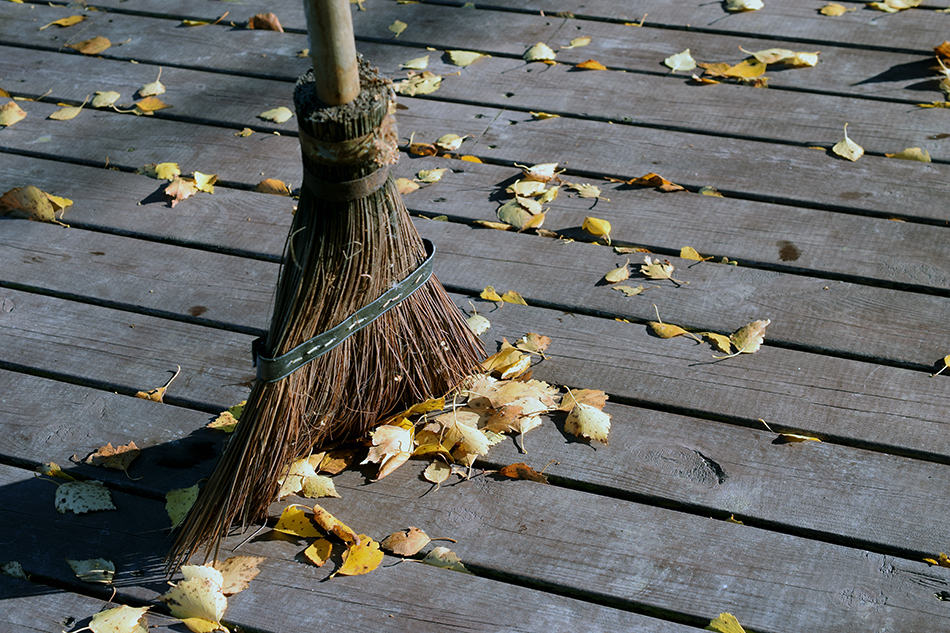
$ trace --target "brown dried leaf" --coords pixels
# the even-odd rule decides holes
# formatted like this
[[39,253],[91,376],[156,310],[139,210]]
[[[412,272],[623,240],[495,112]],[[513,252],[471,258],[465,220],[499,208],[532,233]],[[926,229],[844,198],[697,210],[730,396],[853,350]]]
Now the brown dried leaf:
[[165,384],[160,387],[144,391],[138,391],[135,395],[135,397],[146,399],[156,402],[163,403],[163,398],[170,384],[177,378],[181,371],[181,366],[179,365],[174,373]]
[[498,473],[503,476],[513,479],[520,479],[532,481],[545,484],[549,483],[547,477],[542,473],[537,471],[525,463],[521,462],[507,465],[499,469]]
[[127,472],[130,465],[137,458],[141,451],[136,445],[134,441],[130,441],[128,444],[115,447],[110,442],[99,448],[84,459],[84,463],[96,466]]
[[90,55],[96,55],[103,52],[111,46],[111,42],[108,38],[101,36],[95,36],[95,37],[73,44],[66,45],[67,48],[71,48],[83,54]]
[[380,547],[385,550],[395,555],[405,557],[414,556],[432,540],[423,530],[416,527],[410,526],[408,529],[393,533],[388,536],[380,542]]
[[7,127],[11,126],[16,123],[25,118],[27,114],[15,101],[10,101],[1,106],[0,107],[0,126]]
[[566,412],[570,411],[578,404],[586,404],[599,409],[603,409],[609,396],[603,390],[583,389],[573,390],[569,389],[567,393],[563,397],[558,410]]
[[192,196],[198,191],[195,181],[189,178],[175,177],[164,190],[165,194],[170,197],[169,203],[173,209],[179,202]]
[[266,13],[260,13],[253,16],[248,20],[247,29],[262,30],[268,30],[280,32],[284,32],[279,20],[275,14],[271,12]]
[[290,189],[288,185],[279,179],[272,178],[268,178],[259,182],[255,187],[255,191],[263,193],[279,195],[290,195]]

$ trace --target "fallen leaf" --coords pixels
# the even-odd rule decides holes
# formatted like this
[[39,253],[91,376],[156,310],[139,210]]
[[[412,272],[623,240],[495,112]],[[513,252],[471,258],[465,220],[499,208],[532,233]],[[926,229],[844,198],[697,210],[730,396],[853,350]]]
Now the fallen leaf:
[[0,574],[25,580],[29,579],[22,566],[18,561],[7,561],[0,564]]
[[610,428],[610,415],[598,408],[589,404],[577,403],[571,410],[565,421],[564,427],[565,431],[577,436],[599,441],[606,444]]
[[690,49],[687,48],[680,53],[668,57],[664,59],[664,64],[671,69],[671,72],[684,71],[689,71],[696,68],[696,60],[691,56]]
[[681,248],[679,256],[680,258],[685,259],[697,261],[707,261],[714,258],[710,257],[704,257],[699,254],[692,246],[686,246]]
[[754,58],[750,58],[730,66],[722,71],[722,77],[745,79],[753,79],[762,76],[767,68],[766,64]]
[[465,573],[470,573],[464,566],[457,555],[448,548],[440,546],[434,548],[428,553],[422,561],[423,563],[443,568]]
[[614,285],[611,289],[621,292],[627,296],[635,296],[640,294],[647,289],[645,286],[641,285],[634,287],[627,285]]
[[[181,201],[190,197],[195,194],[198,190],[195,182],[188,178],[175,177],[164,190],[164,193],[171,198],[170,205],[173,208]],[[146,395],[141,396],[136,395],[139,397],[154,399]]]
[[421,170],[416,174],[416,180],[423,183],[434,183],[440,181],[448,169],[446,168],[433,168],[435,169]]
[[893,153],[885,153],[885,157],[906,160],[913,160],[923,162],[931,162],[931,158],[929,152],[918,147],[909,147],[899,152]]
[[223,561],[219,561],[214,564],[214,568],[220,572],[222,577],[221,593],[227,596],[233,595],[242,591],[248,587],[250,582],[260,573],[259,565],[266,558],[258,556],[244,556],[240,555],[231,557]]
[[137,171],[142,174],[158,179],[172,181],[181,174],[178,164],[173,162],[165,162],[161,163],[151,163],[144,166]]
[[139,97],[146,97],[164,94],[166,90],[165,86],[160,81],[162,70],[160,66],[158,73],[158,75],[155,81],[145,84],[139,89],[137,93]]
[[264,111],[257,115],[258,118],[280,124],[284,123],[293,117],[293,112],[284,105]]
[[515,348],[525,352],[543,355],[552,342],[552,338],[536,333],[527,333],[518,340],[515,344]]
[[661,261],[657,259],[655,260],[647,254],[644,258],[644,262],[640,267],[640,273],[650,279],[657,280],[667,279],[680,286],[682,283],[671,276],[676,267],[667,260]]
[[75,481],[76,479],[63,471],[61,467],[55,462],[48,462],[39,465],[35,469],[36,473],[50,477],[63,479],[67,481]]
[[424,71],[420,74],[414,75],[393,85],[398,94],[406,96],[413,96],[430,94],[436,91],[440,86],[442,81],[442,77],[428,71]]
[[73,15],[71,16],[52,21],[38,28],[41,31],[46,29],[51,26],[66,27],[72,26],[84,20],[86,16],[78,15]]
[[0,107],[0,126],[9,127],[23,119],[28,115],[15,101],[10,101],[1,106]]
[[196,189],[210,194],[214,193],[214,185],[218,177],[214,174],[206,174],[198,171],[194,171],[192,176]]
[[528,62],[554,62],[556,55],[555,51],[543,42],[539,42],[527,49],[523,55],[523,59]]
[[715,187],[709,186],[702,186],[696,191],[701,195],[717,197],[721,198],[724,197]]
[[110,491],[102,482],[89,480],[91,481],[76,481],[59,484],[56,491],[54,505],[59,513],[64,514],[68,511],[77,514],[83,514],[89,512],[111,510],[117,509],[112,501]]
[[[135,397],[149,400],[161,403],[163,402],[163,398],[170,384],[177,378],[181,371],[181,366],[179,365],[174,373],[165,384],[160,387],[144,391],[138,391],[135,395]],[[165,189],[166,193],[168,193],[168,188]]]
[[332,475],[340,473],[354,463],[356,458],[356,449],[351,447],[347,448],[337,449],[327,452],[317,468],[317,472],[326,472]]
[[567,393],[563,397],[557,409],[565,412],[569,412],[578,404],[585,404],[602,410],[606,403],[608,396],[603,390],[583,389],[569,389]]
[[315,460],[318,466],[324,455],[320,454],[316,460],[307,457],[295,460],[282,475],[279,480],[278,500],[282,499],[291,494],[298,494],[308,498],[339,497],[332,479],[326,476],[317,474],[314,465]]
[[472,51],[460,50],[447,50],[446,52],[452,64],[462,67],[466,67],[484,57],[489,57],[489,55]]
[[308,515],[298,506],[294,505],[290,505],[283,510],[278,520],[273,529],[284,534],[306,538],[319,537],[321,534]]
[[373,463],[380,463],[379,471],[377,475],[377,479],[383,478],[405,462],[413,453],[413,434],[412,429],[390,424],[378,426],[371,434],[372,446],[362,464]]
[[166,494],[165,509],[171,522],[171,528],[173,529],[181,525],[197,498],[199,491],[199,484],[185,488],[169,490]]
[[735,616],[727,612],[723,612],[711,621],[706,630],[715,631],[719,633],[745,633],[744,629],[739,623]]
[[86,582],[108,584],[112,582],[115,572],[115,566],[113,562],[102,558],[95,559],[75,560],[66,559],[66,562],[71,568],[78,579]]
[[387,27],[389,31],[393,33],[396,38],[408,28],[408,24],[402,21],[397,19],[391,24]]
[[711,85],[720,84],[721,82],[715,79],[703,76],[699,76],[695,73],[691,75],[691,79],[696,83],[703,85]]
[[559,47],[563,50],[586,46],[590,44],[592,40],[592,38],[588,36],[580,36],[571,40],[570,45]]
[[922,559],[929,564],[944,567],[950,568],[950,558],[945,552],[939,552],[937,559],[929,558]]
[[611,243],[610,235],[611,229],[610,221],[594,217],[589,216],[584,219],[582,225],[582,229],[588,233],[596,237],[603,237],[608,245]]
[[234,133],[234,136],[244,137],[248,137],[254,133],[254,131],[250,128],[244,127],[246,128],[243,128],[239,131]]
[[651,172],[640,177],[634,178],[626,182],[626,184],[638,186],[644,186],[653,187],[663,192],[684,191],[684,187],[674,183],[655,173]]
[[820,438],[805,435],[790,433],[779,433],[773,442],[775,444],[780,444],[804,442],[808,441],[821,442]]
[[131,464],[139,455],[141,451],[136,445],[134,441],[130,441],[128,444],[115,447],[110,442],[96,450],[85,458],[84,463],[92,465],[126,472]]
[[854,8],[849,8],[837,3],[828,3],[822,7],[819,11],[822,15],[833,17],[837,17],[843,15],[844,13],[857,10]]
[[490,322],[485,316],[474,314],[467,318],[466,322],[469,328],[475,335],[480,335],[487,331],[491,326]]
[[502,204],[496,211],[498,219],[520,231],[530,227],[529,226],[535,216],[516,200],[510,200]]
[[222,592],[223,578],[219,571],[210,566],[184,565],[181,569],[184,578],[158,599],[165,603],[172,615],[180,619],[193,633],[209,633],[219,630],[228,631],[220,622],[227,607],[227,599]]
[[560,118],[560,115],[544,112],[536,112],[532,111],[530,113],[533,118],[537,120],[542,120],[554,118]]
[[121,606],[101,611],[93,616],[87,626],[92,633],[148,633],[148,627],[146,613],[150,607],[131,607],[126,604]]
[[599,187],[589,183],[565,183],[565,188],[572,190],[578,193],[579,197],[591,199],[602,199],[609,202],[609,199],[601,198],[601,191]]
[[480,294],[480,298],[489,301],[502,302],[502,298],[495,290],[492,286],[486,286]]
[[848,123],[844,123],[844,139],[835,144],[831,149],[835,154],[851,161],[857,161],[864,153],[864,149],[848,137],[847,132]]
[[134,103],[134,112],[137,114],[149,115],[156,111],[173,107],[155,96],[148,96]]
[[881,11],[889,13],[894,13],[919,6],[922,2],[922,0],[885,0],[880,2],[869,2],[868,6]]
[[343,563],[330,577],[338,575],[352,576],[366,574],[376,569],[382,561],[384,556],[379,543],[366,536],[361,534],[356,542],[349,545],[347,549],[342,555]]
[[96,55],[103,52],[111,46],[111,42],[108,38],[101,36],[95,36],[95,37],[73,44],[66,45],[67,48],[73,49],[83,54],[90,55]]
[[233,432],[239,422],[240,416],[247,401],[242,402],[220,413],[216,418],[205,427],[228,433]]
[[499,469],[498,473],[503,476],[513,479],[520,479],[534,481],[540,483],[548,483],[548,479],[544,474],[537,471],[525,463],[520,462],[507,465]]
[[758,10],[763,8],[764,4],[763,0],[724,0],[724,7],[727,11],[734,12],[741,12]]
[[759,349],[764,340],[765,329],[772,322],[768,319],[763,320],[756,320],[740,328],[731,334],[729,338],[732,344],[737,351],[727,356],[714,357],[717,358],[728,358],[743,353],[754,353]]
[[321,537],[312,542],[304,551],[303,555],[317,567],[321,567],[329,558],[332,552],[332,543],[327,539]]
[[501,301],[508,303],[522,305],[526,306],[528,305],[522,296],[517,292],[513,290],[507,290],[501,297]]
[[590,70],[597,70],[602,71],[607,70],[607,67],[597,61],[593,59],[588,59],[588,60],[578,63],[575,67],[579,69]]
[[408,529],[396,532],[388,536],[379,543],[380,547],[384,550],[398,556],[407,557],[413,556],[431,542],[431,538],[422,530],[416,527],[410,526]]
[[630,277],[629,262],[629,258],[626,263],[607,272],[604,276],[605,281],[609,283],[615,283],[626,280]]
[[395,183],[398,191],[402,196],[413,192],[419,189],[421,185],[410,179],[401,177],[396,179]]
[[268,194],[281,195],[290,195],[290,189],[288,185],[279,179],[268,178],[259,182],[255,187],[255,191]]
[[740,47],[740,50],[750,55],[763,64],[783,64],[795,67],[814,67],[818,61],[819,52],[796,52],[789,49],[776,48],[766,49],[754,52],[746,51]]
[[653,321],[649,321],[648,325],[658,337],[666,339],[681,336],[686,336],[695,340],[701,344],[702,340],[694,334],[685,330],[680,326],[668,323]]
[[322,529],[326,532],[335,536],[345,543],[349,544],[358,542],[361,538],[349,527],[319,505],[313,506],[313,521]]
[[950,366],[950,355],[944,357],[939,361],[943,363],[943,367],[939,368],[939,370],[933,374],[931,374],[931,377],[934,377],[940,374]]
[[728,354],[731,352],[731,341],[728,336],[713,332],[700,332],[699,335],[707,339],[711,344],[722,352]]
[[445,481],[450,477],[452,470],[449,465],[441,461],[432,461],[423,472],[423,477],[428,481],[437,485],[439,485]]
[[62,210],[73,204],[71,200],[46,193],[34,186],[30,185],[23,187],[16,187],[4,193],[0,198],[0,216],[6,216],[24,218],[31,220],[58,223],[55,216],[57,210]]
[[537,181],[542,183],[546,183],[558,177],[557,169],[558,163],[543,163],[530,166],[520,165],[515,162],[515,166],[521,168],[525,179],[529,181]]
[[284,32],[284,31],[277,16],[271,12],[266,13],[260,13],[253,16],[249,19],[247,26],[248,29],[259,30],[269,30],[279,32]]
[[405,62],[400,65],[401,69],[420,70],[424,70],[427,68],[429,60],[429,55],[425,55],[420,57],[414,58]]

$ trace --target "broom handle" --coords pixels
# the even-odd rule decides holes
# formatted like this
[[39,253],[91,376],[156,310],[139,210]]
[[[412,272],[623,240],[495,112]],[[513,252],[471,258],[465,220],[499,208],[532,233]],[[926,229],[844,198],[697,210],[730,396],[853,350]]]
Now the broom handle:
[[310,43],[310,55],[315,72],[317,97],[326,104],[335,106],[347,103],[356,98],[360,92],[359,75],[349,0],[304,0]]

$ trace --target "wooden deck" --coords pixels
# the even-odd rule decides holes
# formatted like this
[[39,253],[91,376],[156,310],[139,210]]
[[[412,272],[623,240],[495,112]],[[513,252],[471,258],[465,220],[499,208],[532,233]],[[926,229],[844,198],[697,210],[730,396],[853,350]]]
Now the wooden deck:
[[[437,166],[452,169],[441,181],[405,196],[420,233],[437,245],[436,273],[465,311],[473,304],[492,321],[487,347],[533,330],[554,340],[534,376],[559,385],[605,389],[614,423],[607,447],[570,440],[557,417],[527,436],[527,456],[505,441],[477,465],[488,470],[522,460],[547,471],[551,485],[481,476],[433,491],[414,461],[377,483],[354,470],[334,477],[341,496],[324,506],[375,539],[411,525],[451,538],[470,575],[390,558],[370,575],[336,579],[301,559],[302,543],[255,538],[237,551],[266,557],[260,576],[231,600],[224,620],[234,630],[272,633],[326,627],[342,631],[697,631],[722,611],[734,613],[749,633],[950,632],[950,569],[922,562],[950,549],[950,381],[930,377],[950,350],[950,110],[916,107],[939,99],[931,48],[950,37],[946,0],[889,16],[848,0],[853,11],[835,19],[818,14],[821,0],[771,0],[762,11],[729,15],[714,1],[494,0],[489,3],[367,1],[354,14],[359,49],[389,76],[403,78],[400,64],[426,53],[443,86],[429,97],[400,97],[400,138],[429,142],[448,132],[470,136],[459,151],[483,162],[402,156],[397,176]],[[265,327],[293,200],[252,190],[265,177],[301,183],[296,123],[271,124],[255,115],[290,101],[307,39],[299,1],[88,0],[86,9],[55,2],[0,3],[0,87],[19,98],[28,118],[0,131],[0,192],[28,184],[75,201],[63,217],[71,228],[17,219],[0,219],[0,561],[19,560],[30,581],[0,575],[0,631],[74,631],[105,606],[151,604],[167,587],[161,563],[170,541],[163,494],[207,477],[223,444],[222,434],[204,428],[214,414],[244,398],[251,378],[250,343]],[[543,225],[565,239],[478,228],[478,220],[495,220],[499,191],[527,164],[555,161],[567,169],[564,178],[600,184],[608,201],[560,195]],[[768,70],[769,89],[735,85],[699,86],[663,66],[662,59],[689,47],[697,60],[739,62],[741,48],[822,51],[817,68]],[[657,284],[642,296],[626,297],[597,282],[626,258],[579,229],[588,214],[611,221],[614,244],[642,246],[672,261],[687,285]],[[655,303],[664,321],[725,334],[754,319],[772,319],[761,351],[715,363],[709,346],[650,335]],[[110,487],[118,511],[75,515],[53,510],[54,485],[31,471],[49,460]],[[47,120],[61,102],[77,105],[95,91],[120,91],[122,104],[161,70],[169,108],[147,117],[87,106],[73,121]],[[219,176],[216,190],[168,207],[156,180],[135,173],[144,164],[168,161]],[[144,450],[127,475],[71,462],[104,444],[133,441]],[[64,560],[100,557],[116,562],[115,588],[77,581]],[[538,40],[558,48],[581,34],[592,37],[587,47],[559,50],[555,66],[525,63],[520,55]],[[656,172],[690,190],[671,194],[605,182]],[[845,125],[867,154],[853,164],[830,153]],[[161,405],[130,396],[165,381],[178,364],[183,369]],[[275,11],[287,32],[247,30],[240,25],[259,11]],[[520,291],[529,307],[480,301],[486,285]],[[101,56],[83,56],[64,46],[101,34],[114,43]],[[441,58],[445,49],[478,50],[492,55],[462,70]],[[929,150],[931,164],[884,158],[911,145]],[[150,631],[185,631],[156,605]],[[686,246],[738,265],[677,259]],[[824,441],[776,444],[776,431],[814,435]],[[69,28],[39,26],[79,12],[87,19]],[[185,28],[182,18],[212,20],[229,11],[221,24]],[[573,66],[592,57],[610,70],[581,72]],[[397,39],[387,27],[398,18],[409,26]],[[697,195],[702,186],[716,187],[724,198]],[[533,120],[537,110],[561,117]]]

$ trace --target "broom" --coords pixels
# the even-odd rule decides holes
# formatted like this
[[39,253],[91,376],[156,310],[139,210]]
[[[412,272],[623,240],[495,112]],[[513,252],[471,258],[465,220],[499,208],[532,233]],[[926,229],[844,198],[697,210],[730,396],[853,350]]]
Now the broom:
[[258,373],[237,427],[219,461],[178,532],[168,558],[170,568],[177,568],[201,549],[216,559],[221,539],[233,524],[247,525],[264,517],[278,490],[278,479],[291,461],[309,454],[315,447],[364,434],[388,414],[428,398],[445,394],[477,367],[483,352],[478,340],[431,271],[431,245],[424,244],[412,224],[388,169],[399,158],[391,109],[392,85],[355,53],[349,0],[305,0],[313,68],[298,80],[294,94],[305,178],[285,248],[270,326],[265,338],[254,343]]

